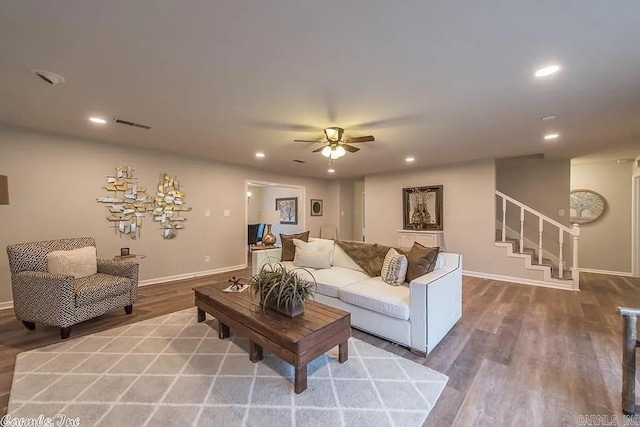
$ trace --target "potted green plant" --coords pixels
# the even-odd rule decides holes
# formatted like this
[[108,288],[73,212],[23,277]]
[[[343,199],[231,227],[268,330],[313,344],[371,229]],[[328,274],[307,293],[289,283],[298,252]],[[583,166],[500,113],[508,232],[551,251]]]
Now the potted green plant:
[[298,270],[308,270],[299,268],[287,270],[282,263],[268,264],[264,265],[257,274],[253,276],[249,282],[253,295],[259,296],[263,309],[266,313],[267,308],[288,316],[293,317],[303,314],[304,310],[304,304],[308,299],[313,298],[314,290],[316,284],[315,280],[311,281],[303,279],[295,273]]

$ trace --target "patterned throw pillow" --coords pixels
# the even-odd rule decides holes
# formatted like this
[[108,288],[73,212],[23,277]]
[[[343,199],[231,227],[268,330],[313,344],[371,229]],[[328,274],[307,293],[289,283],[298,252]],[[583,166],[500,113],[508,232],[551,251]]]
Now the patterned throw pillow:
[[384,260],[381,272],[382,280],[391,285],[397,286],[404,283],[408,266],[408,261],[406,256],[396,251],[395,249],[391,248],[387,253]]

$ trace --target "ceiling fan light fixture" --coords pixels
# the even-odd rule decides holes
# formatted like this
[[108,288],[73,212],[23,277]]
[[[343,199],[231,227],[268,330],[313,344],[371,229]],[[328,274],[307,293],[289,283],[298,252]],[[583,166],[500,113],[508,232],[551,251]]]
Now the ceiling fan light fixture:
[[337,142],[341,140],[343,135],[344,129],[337,127],[330,127],[324,129],[324,132],[327,139],[328,140],[332,142]]
[[321,154],[325,157],[329,158],[330,157],[332,153],[332,148],[329,146],[327,146],[322,149]]
[[338,158],[343,156],[347,153],[346,152],[345,148],[340,145],[336,147],[334,151],[336,152]]

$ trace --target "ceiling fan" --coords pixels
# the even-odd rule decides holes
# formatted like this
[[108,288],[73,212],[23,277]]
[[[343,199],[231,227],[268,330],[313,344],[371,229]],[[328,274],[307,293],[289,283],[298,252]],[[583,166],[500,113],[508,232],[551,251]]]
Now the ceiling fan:
[[368,142],[372,142],[375,141],[374,136],[350,137],[343,139],[344,129],[339,127],[329,127],[324,129],[324,132],[326,140],[315,141],[307,140],[294,140],[294,142],[307,142],[322,143],[326,145],[311,152],[320,152],[325,157],[332,159],[336,159],[345,155],[347,151],[353,153],[359,151],[360,149],[349,144]]

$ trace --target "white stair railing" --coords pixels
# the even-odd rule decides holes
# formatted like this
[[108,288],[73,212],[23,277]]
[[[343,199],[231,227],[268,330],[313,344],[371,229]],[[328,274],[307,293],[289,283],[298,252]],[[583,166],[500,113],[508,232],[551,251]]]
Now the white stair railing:
[[575,223],[571,228],[562,224],[510,197],[496,190],[495,195],[502,200],[502,234],[501,238],[502,242],[506,242],[506,234],[507,204],[508,202],[520,208],[520,215],[519,252],[523,253],[524,249],[525,217],[525,212],[532,214],[538,218],[538,245],[537,252],[538,264],[542,266],[543,260],[543,234],[545,222],[558,228],[559,232],[558,237],[559,263],[558,267],[559,273],[559,278],[564,279],[565,264],[563,251],[566,232],[573,240],[571,273],[572,273],[573,290],[579,290],[578,251],[578,244],[580,232],[579,226]]

